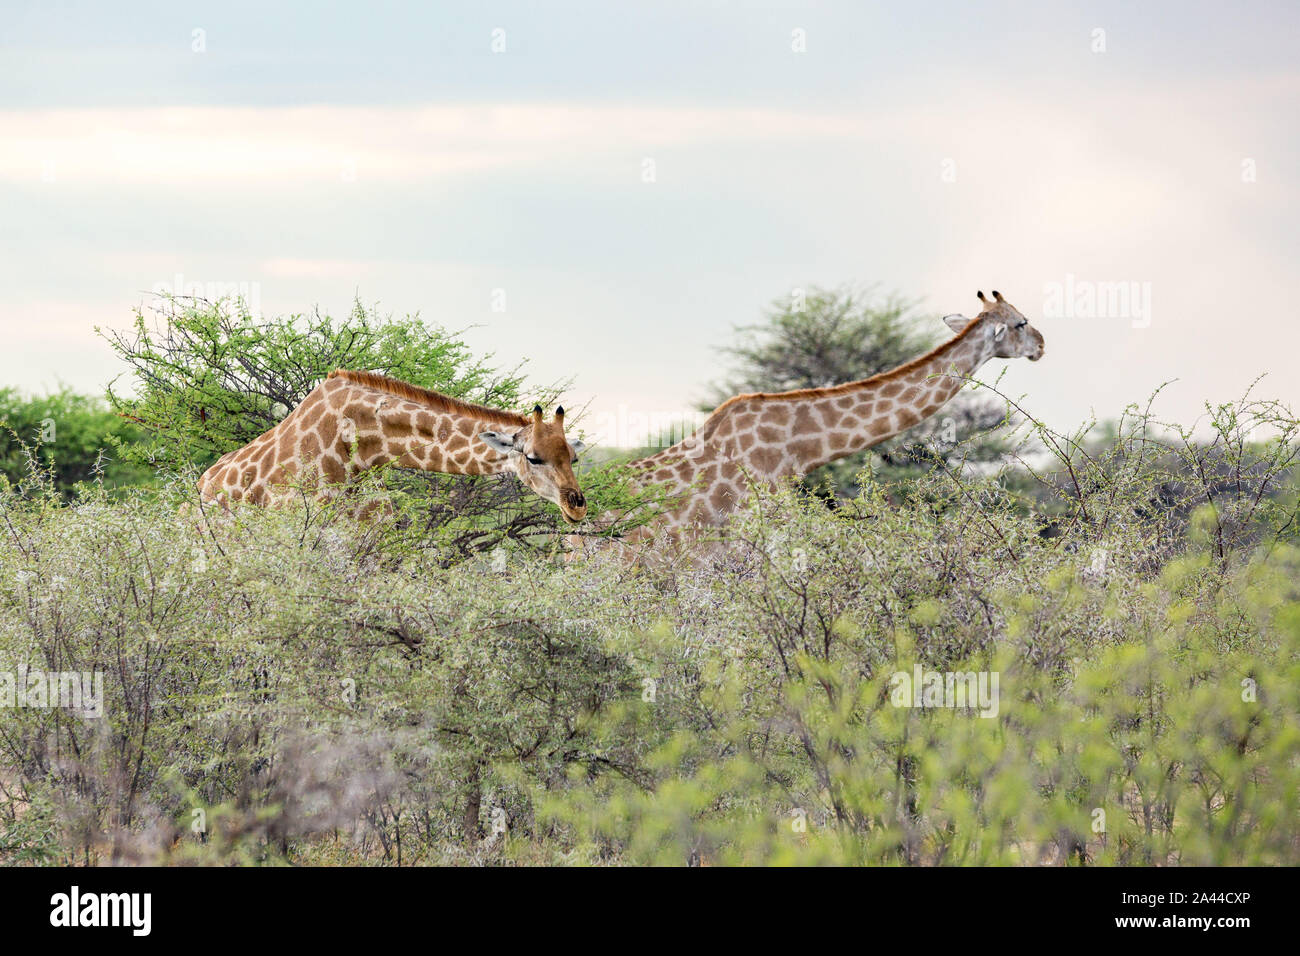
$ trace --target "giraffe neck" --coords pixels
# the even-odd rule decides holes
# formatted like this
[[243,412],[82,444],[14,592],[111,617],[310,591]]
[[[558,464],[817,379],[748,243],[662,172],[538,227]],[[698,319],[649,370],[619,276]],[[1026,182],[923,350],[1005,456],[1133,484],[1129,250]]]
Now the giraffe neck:
[[947,402],[994,353],[990,329],[977,318],[952,340],[895,370],[865,380],[827,388],[737,396],[720,406],[694,435],[666,450],[630,464],[640,481],[660,484],[668,494],[680,495],[677,504],[656,523],[668,526],[721,524],[748,495],[751,483],[800,476],[823,464],[873,446],[920,422]]
[[417,402],[358,385],[351,385],[331,404],[338,437],[335,451],[344,449],[348,457],[348,470],[351,475],[385,465],[460,475],[490,475],[508,471],[508,457],[479,440],[478,435],[485,430],[500,426],[472,413],[427,408]]
[[341,485],[369,470],[386,464],[453,474],[490,475],[510,471],[509,458],[478,439],[484,430],[522,427],[528,420],[506,413],[445,399],[441,406],[420,400],[419,396],[404,396],[343,377],[330,377],[310,393],[284,420],[247,445],[222,457],[200,478],[200,491],[209,498],[271,503],[291,494],[295,483]]
[[[859,382],[779,396],[762,396],[758,399],[752,441],[744,457],[755,459],[755,472],[769,478],[800,476],[822,465],[879,444],[924,421],[946,404],[967,382],[968,378],[992,357],[994,351],[989,330],[981,325],[971,328],[927,354],[892,371]],[[773,450],[783,451],[779,464],[774,461]]]

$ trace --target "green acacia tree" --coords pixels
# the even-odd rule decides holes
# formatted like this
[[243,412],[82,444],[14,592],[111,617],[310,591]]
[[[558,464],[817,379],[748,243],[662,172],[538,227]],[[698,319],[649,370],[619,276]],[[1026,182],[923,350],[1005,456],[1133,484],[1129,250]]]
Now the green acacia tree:
[[155,306],[152,322],[140,308],[129,330],[96,330],[130,369],[127,389],[112,382],[107,395],[114,411],[144,428],[144,439],[123,448],[124,456],[169,470],[202,469],[224,453],[236,449],[275,425],[335,368],[372,370],[477,403],[510,407],[520,402],[523,380],[518,369],[500,371],[476,357],[457,335],[423,322],[418,316],[385,317],[357,302],[343,321],[318,312],[274,318],[255,317],[241,300],[212,302],[166,297]]
[[[173,475],[196,475],[223,454],[240,447],[274,426],[336,367],[374,371],[469,401],[504,408],[552,407],[566,384],[526,388],[519,369],[500,370],[490,365],[490,356],[477,358],[457,335],[414,316],[382,316],[358,302],[342,321],[318,312],[274,318],[254,317],[241,300],[210,302],[167,297],[157,303],[151,318],[138,308],[133,325],[127,330],[97,330],[129,368],[129,388],[111,384],[107,392],[112,408],[122,419],[138,425],[138,433],[117,443],[121,458]],[[384,492],[406,516],[405,533],[418,547],[439,547],[448,563],[507,542],[516,546],[554,546],[561,528],[558,511],[513,481],[388,468],[379,477]],[[611,534],[647,518],[649,510],[637,507],[616,465],[586,473],[582,482],[591,499],[635,516],[604,532]]]

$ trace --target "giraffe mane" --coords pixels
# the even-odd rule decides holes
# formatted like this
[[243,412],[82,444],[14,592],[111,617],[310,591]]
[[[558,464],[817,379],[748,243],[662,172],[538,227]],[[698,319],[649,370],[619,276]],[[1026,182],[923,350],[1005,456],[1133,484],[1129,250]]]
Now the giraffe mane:
[[758,392],[738,394],[728,399],[717,407],[710,415],[711,419],[730,406],[750,399],[773,400],[795,400],[820,397],[852,391],[868,383],[880,384],[906,374],[953,348],[971,332],[982,317],[982,313],[975,317],[956,335],[927,352],[893,369],[866,378],[824,387],[799,389],[782,392]]
[[494,424],[521,426],[529,424],[531,420],[522,415],[469,402],[383,375],[371,372],[337,369],[330,372],[328,378],[340,378],[367,387],[388,393],[403,399],[427,406],[436,411],[472,416]]

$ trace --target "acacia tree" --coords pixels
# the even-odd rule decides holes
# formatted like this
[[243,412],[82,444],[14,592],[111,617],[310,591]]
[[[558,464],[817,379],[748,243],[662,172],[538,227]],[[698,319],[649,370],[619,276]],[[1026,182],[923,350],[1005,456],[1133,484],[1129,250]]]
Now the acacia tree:
[[[774,299],[760,323],[736,328],[736,342],[718,350],[733,363],[730,375],[714,387],[702,410],[709,411],[736,393],[759,391],[775,392],[819,387],[862,379],[897,367],[934,347],[944,335],[938,318],[916,314],[916,303],[894,293],[880,294],[873,288],[847,286],[833,289],[811,287],[800,295]],[[829,486],[842,496],[857,493],[856,476],[869,464],[899,477],[957,459],[994,461],[1004,450],[990,432],[1006,421],[1005,407],[995,400],[962,392],[937,414],[899,437],[823,467],[804,479],[810,487]]]
[[[319,312],[278,318],[254,317],[241,300],[216,302],[170,297],[157,301],[150,318],[139,308],[129,330],[97,330],[130,369],[130,391],[111,384],[107,394],[113,411],[141,427],[142,438],[117,444],[122,457],[174,475],[199,473],[225,452],[241,447],[281,421],[334,368],[374,371],[472,402],[506,408],[553,404],[563,385],[529,389],[526,397],[519,369],[501,371],[473,355],[463,341],[443,328],[425,324],[418,316],[384,317],[358,303],[341,322]],[[406,531],[423,544],[436,542],[452,561],[506,541],[550,545],[560,529],[557,511],[510,479],[445,475],[392,468],[382,474],[384,488],[408,505]],[[621,477],[603,472],[583,478],[588,491],[621,501]]]
[[221,455],[247,443],[275,425],[336,367],[375,371],[460,398],[484,404],[509,406],[519,401],[523,381],[517,369],[502,373],[476,357],[460,339],[440,327],[427,325],[417,316],[382,316],[358,302],[342,322],[320,312],[269,319],[253,316],[241,300],[212,302],[167,296],[154,304],[152,321],[138,308],[131,328],[124,330],[95,329],[130,368],[130,392],[117,389],[117,379],[107,389],[112,409],[146,429],[147,437],[126,450],[126,454],[167,470],[202,469]]

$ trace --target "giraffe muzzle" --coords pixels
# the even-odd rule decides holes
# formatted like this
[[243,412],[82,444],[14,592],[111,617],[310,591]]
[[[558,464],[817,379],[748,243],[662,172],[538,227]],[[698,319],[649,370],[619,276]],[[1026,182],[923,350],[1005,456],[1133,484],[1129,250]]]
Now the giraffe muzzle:
[[564,506],[563,510],[566,516],[572,520],[581,520],[586,514],[586,503],[585,498],[581,491],[574,489],[563,490],[561,495]]

